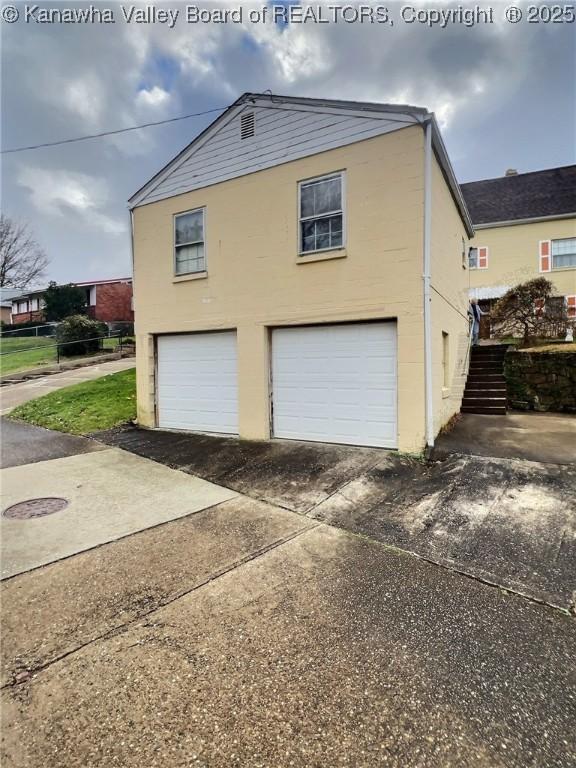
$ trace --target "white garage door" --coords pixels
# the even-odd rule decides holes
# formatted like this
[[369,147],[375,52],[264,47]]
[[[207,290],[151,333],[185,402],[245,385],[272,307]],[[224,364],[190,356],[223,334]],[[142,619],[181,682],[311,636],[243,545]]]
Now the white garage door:
[[158,426],[164,428],[209,432],[238,434],[236,335],[233,331],[163,336],[158,337],[157,352],[157,380]]
[[397,404],[396,323],[390,322],[278,329],[273,331],[272,342],[273,389],[273,424],[275,437],[327,442],[395,448],[397,444]]

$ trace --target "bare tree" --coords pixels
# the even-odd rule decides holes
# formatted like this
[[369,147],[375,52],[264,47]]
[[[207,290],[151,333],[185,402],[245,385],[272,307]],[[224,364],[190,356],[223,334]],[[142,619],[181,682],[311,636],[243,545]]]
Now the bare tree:
[[511,336],[521,338],[524,346],[528,345],[537,338],[557,337],[565,333],[567,322],[567,311],[563,297],[553,297],[554,287],[550,281],[544,278],[536,278],[511,288],[496,304],[491,313],[491,322],[497,336],[501,338]]
[[25,224],[18,223],[3,214],[0,214],[0,288],[5,287],[21,289],[32,285],[44,276],[48,261],[46,254],[36,241]]

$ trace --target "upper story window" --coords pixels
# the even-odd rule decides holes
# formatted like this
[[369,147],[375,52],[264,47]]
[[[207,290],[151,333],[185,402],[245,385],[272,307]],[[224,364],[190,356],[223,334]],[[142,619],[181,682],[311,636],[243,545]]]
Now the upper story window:
[[344,247],[343,174],[338,173],[302,182],[299,185],[299,253],[304,254]]
[[558,269],[576,267],[576,238],[566,238],[564,239],[552,240],[551,244],[552,262],[552,269]]
[[175,275],[181,275],[202,272],[206,271],[205,246],[205,209],[202,208],[176,215],[174,222],[175,254]]
[[488,247],[472,247],[469,249],[468,260],[469,270],[482,269],[486,269],[488,266]]

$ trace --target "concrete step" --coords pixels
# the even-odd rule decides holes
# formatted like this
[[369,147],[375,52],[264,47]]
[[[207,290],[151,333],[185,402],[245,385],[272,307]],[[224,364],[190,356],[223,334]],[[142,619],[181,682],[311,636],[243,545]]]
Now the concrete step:
[[463,395],[464,399],[471,398],[501,398],[506,399],[507,395],[506,387],[497,389],[491,388],[481,389],[483,388],[473,388],[469,387],[466,387]]
[[461,404],[466,407],[506,407],[506,397],[486,397],[482,396],[477,398],[469,397],[464,397]]
[[507,411],[506,412],[506,407],[490,407],[468,406],[463,405],[461,408],[461,413],[473,413],[491,415],[505,415]]
[[489,365],[485,364],[479,365],[475,365],[472,363],[469,370],[469,374],[503,374],[503,370],[502,366],[498,365]]
[[486,354],[493,353],[497,352],[504,353],[508,350],[509,346],[507,345],[500,345],[496,344],[494,345],[482,345],[472,346],[472,352],[475,354]]
[[471,358],[471,363],[484,364],[489,363],[491,364],[496,363],[503,366],[504,356],[490,355],[483,355],[477,356],[473,355]]

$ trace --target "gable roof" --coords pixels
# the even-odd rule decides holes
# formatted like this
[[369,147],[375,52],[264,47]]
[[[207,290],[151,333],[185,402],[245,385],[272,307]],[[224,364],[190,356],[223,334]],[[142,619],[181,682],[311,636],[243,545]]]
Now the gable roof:
[[[131,209],[284,163],[411,126],[432,122],[434,150],[461,216],[469,234],[473,233],[472,223],[445,149],[434,115],[425,108],[405,105],[280,96],[271,94],[245,93],[226,110],[128,200]],[[255,136],[244,142],[235,119],[245,112],[253,113]]]
[[466,183],[461,185],[463,195],[475,226],[546,218],[563,217],[571,214],[576,216],[576,165],[562,167]]

